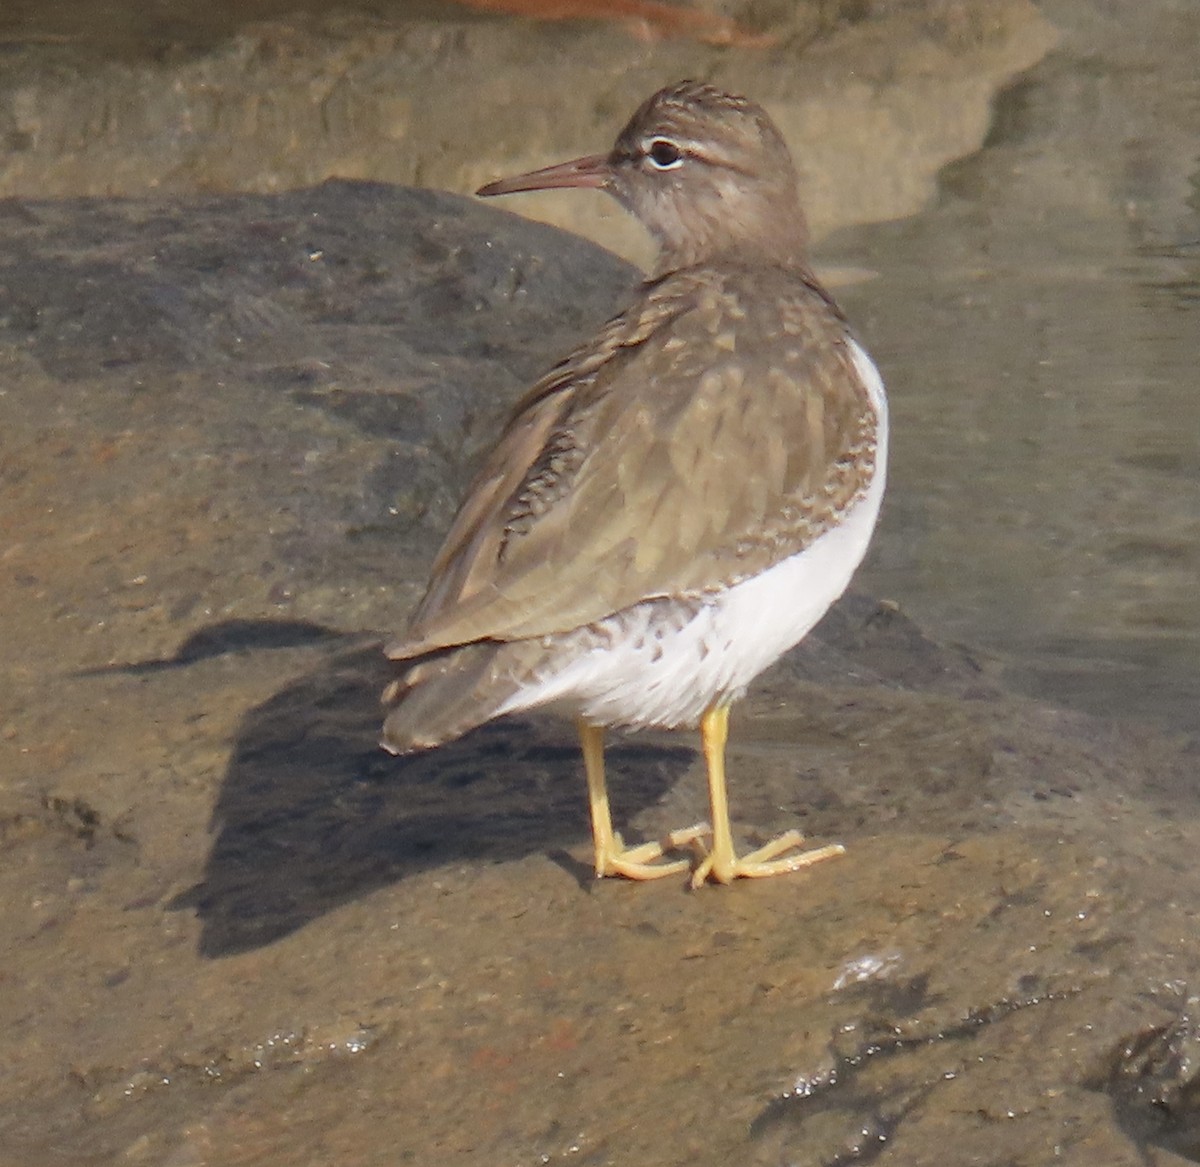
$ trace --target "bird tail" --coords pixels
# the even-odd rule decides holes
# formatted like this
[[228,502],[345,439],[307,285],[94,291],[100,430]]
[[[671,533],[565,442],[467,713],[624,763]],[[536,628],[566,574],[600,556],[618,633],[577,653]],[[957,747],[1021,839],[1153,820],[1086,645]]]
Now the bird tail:
[[433,653],[413,664],[384,690],[382,701],[389,710],[384,723],[381,745],[394,754],[407,754],[435,747],[457,738],[494,717],[520,686],[505,658],[509,645],[492,642],[478,642]]

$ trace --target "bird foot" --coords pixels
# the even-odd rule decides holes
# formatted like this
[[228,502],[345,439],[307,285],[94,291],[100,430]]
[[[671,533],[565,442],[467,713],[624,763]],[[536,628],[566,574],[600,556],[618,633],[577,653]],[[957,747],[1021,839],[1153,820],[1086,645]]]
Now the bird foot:
[[690,847],[704,848],[700,840],[711,833],[711,828],[704,822],[692,827],[672,832],[661,840],[649,842],[626,848],[619,834],[614,834],[610,843],[596,848],[596,877],[619,876],[639,880],[650,880],[684,872],[692,868],[692,860],[683,859],[661,863],[654,861],[662,858],[667,852]]
[[[790,830],[740,859],[728,848],[726,854],[715,848],[704,855],[691,877],[691,888],[698,889],[709,879],[726,885],[736,878],[761,878],[797,871],[845,853],[845,847],[838,843],[807,850],[797,850],[804,843],[804,837],[798,830]],[[797,851],[793,854],[784,855],[789,851]]]

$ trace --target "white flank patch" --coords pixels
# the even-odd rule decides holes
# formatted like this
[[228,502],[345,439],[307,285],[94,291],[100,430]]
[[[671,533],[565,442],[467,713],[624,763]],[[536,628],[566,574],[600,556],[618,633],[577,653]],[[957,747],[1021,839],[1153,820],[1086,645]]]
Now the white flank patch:
[[876,468],[867,492],[839,524],[798,554],[702,603],[695,615],[668,618],[664,601],[647,601],[601,622],[607,643],[585,650],[525,686],[497,711],[498,715],[560,702],[595,724],[635,728],[692,725],[715,700],[738,698],[749,683],[806,635],[844,591],[867,550],[885,490],[888,442],[888,410],[882,379],[866,352],[850,339],[852,359],[877,414]]

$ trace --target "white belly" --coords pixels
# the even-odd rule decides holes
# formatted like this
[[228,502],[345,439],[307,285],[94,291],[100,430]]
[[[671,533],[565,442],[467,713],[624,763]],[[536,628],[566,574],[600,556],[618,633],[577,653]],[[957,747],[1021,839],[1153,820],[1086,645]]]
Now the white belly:
[[839,523],[802,551],[767,570],[685,610],[665,600],[648,601],[600,623],[593,643],[527,684],[496,712],[503,714],[552,703],[563,704],[594,724],[635,728],[693,725],[713,702],[737,699],[754,678],[804,637],[844,591],[867,550],[885,490],[888,436],[887,403],[880,375],[863,349],[851,340],[851,354],[878,416],[875,471],[868,490]]

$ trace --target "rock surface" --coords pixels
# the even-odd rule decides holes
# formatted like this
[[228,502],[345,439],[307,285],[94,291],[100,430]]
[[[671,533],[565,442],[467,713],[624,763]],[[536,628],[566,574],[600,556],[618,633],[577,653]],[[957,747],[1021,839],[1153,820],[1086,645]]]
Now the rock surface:
[[[858,5],[859,21],[836,21],[814,41],[811,25],[785,5],[742,5],[742,19],[762,25],[771,44],[712,46],[681,36],[637,38],[622,28],[590,21],[546,25],[472,17],[394,19],[381,14],[235,26],[234,36],[200,52],[99,59],[81,43],[57,39],[11,52],[0,86],[0,194],[36,197],[234,190],[263,192],[313,184],[330,177],[377,180],[469,192],[493,177],[610,146],[617,130],[645,95],[681,77],[698,76],[756,95],[779,122],[804,172],[806,207],[815,230],[911,214],[928,200],[939,168],[978,147],[987,131],[994,92],[1049,51],[1055,35],[1030,0],[989,0],[985,2]],[[524,210],[598,239],[620,253],[644,260],[647,246],[636,228],[599,197],[572,201],[528,199]],[[829,4],[797,6],[820,19]]]
[[[541,716],[497,724],[429,756],[397,762],[377,750],[378,694],[389,673],[376,641],[408,612],[476,451],[523,385],[619,303],[635,273],[591,246],[452,196],[342,180],[291,193],[0,202],[0,607],[7,668],[0,677],[0,1158],[30,1167],[90,1164],[682,1163],[1136,1165],[1199,1161],[1195,1096],[1196,740],[1014,698],[996,661],[923,632],[893,604],[851,596],[738,709],[730,765],[735,821],[748,839],[800,823],[814,839],[846,842],[848,856],[799,877],[689,894],[681,881],[639,886],[590,879],[583,785],[572,728]],[[403,129],[394,157],[453,187],[606,140],[631,103],[609,64],[580,72],[578,52],[613,53],[612,33],[568,27],[535,42],[524,29],[484,22],[408,35],[429,67],[410,84],[444,83],[452,61],[505,66],[486,81],[498,153],[457,155],[475,102],[448,88],[446,118],[408,122],[409,108],[371,102],[396,89],[398,31],[352,25],[330,41],[276,29],[150,63],[136,54],[85,72],[70,46],[8,56],[5,173],[35,192],[305,181],[376,160],[381,125]],[[991,87],[1049,40],[1028,5],[872,5],[896,24],[865,21],[814,47],[802,80],[792,56],[616,42],[643,88],[683,72],[747,69],[777,113],[804,87],[850,120],[821,123],[851,156],[817,224],[865,213],[888,150],[911,154],[873,213],[897,214],[926,192],[936,159],[979,141]],[[689,735],[642,735],[614,745],[610,761],[617,815],[628,835],[647,838],[701,816],[703,776]],[[895,314],[863,314],[880,335],[952,346],[965,329],[957,305],[910,294],[932,253],[947,296],[1002,314],[934,249],[941,217],[913,244]],[[568,74],[560,129],[517,121]],[[1018,294],[1015,321],[994,334],[996,356],[1030,331]],[[884,544],[899,551],[921,521],[899,508]],[[1073,94],[1086,70],[1062,61],[1056,93]],[[1008,140],[1020,139],[1020,92],[1004,102]],[[992,157],[1014,186],[1027,155]]]
[[[738,717],[730,766],[736,818],[751,837],[799,823],[815,838],[844,840],[849,856],[806,875],[689,895],[680,884],[593,884],[573,730],[544,717],[498,724],[428,756],[396,761],[377,750],[378,694],[389,673],[375,639],[407,611],[475,448],[533,373],[602,318],[629,287],[631,269],[581,242],[454,197],[340,181],[286,195],[2,205],[8,247],[0,281],[6,573],[0,579],[10,669],[3,682],[0,904],[5,935],[0,1141],[21,1163],[849,1162],[897,1146],[905,1164],[996,1158],[1014,1163],[1137,1164],[1132,1142],[1187,1148],[1112,1068],[1139,1033],[1171,1033],[1182,1008],[1170,984],[1195,965],[1197,880],[1181,809],[1194,816],[1195,745],[1006,697],[987,661],[930,639],[891,606],[853,597],[759,686]],[[652,836],[703,814],[701,771],[688,736],[644,735],[612,749],[613,798],[630,835]],[[1160,1057],[1153,1089],[1188,1098]]]

